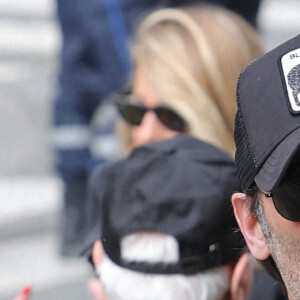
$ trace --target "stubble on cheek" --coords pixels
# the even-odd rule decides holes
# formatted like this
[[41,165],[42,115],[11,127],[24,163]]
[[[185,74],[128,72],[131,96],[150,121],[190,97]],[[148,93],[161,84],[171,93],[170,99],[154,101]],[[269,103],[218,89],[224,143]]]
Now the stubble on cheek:
[[275,223],[274,226],[266,219],[263,206],[260,200],[259,202],[256,211],[257,218],[269,249],[272,257],[275,262],[287,289],[293,296],[296,300],[300,300],[300,224],[296,223],[290,223],[289,230],[283,231],[284,224]]
[[296,300],[300,300],[300,234],[298,240],[293,240],[290,234],[275,233],[274,229],[268,223],[269,231],[266,240],[272,256],[280,272],[286,287],[295,298]]

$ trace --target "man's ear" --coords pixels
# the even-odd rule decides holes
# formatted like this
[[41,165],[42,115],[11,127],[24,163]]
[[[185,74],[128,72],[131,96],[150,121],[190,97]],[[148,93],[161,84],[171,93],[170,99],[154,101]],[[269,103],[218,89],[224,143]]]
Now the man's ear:
[[253,263],[251,256],[249,253],[244,253],[239,259],[237,263],[234,265],[232,273],[231,286],[230,285],[231,291],[231,300],[243,300],[248,299],[248,295],[249,296],[252,283],[254,270]]
[[236,219],[250,251],[255,258],[259,260],[265,260],[270,256],[270,252],[260,226],[256,217],[253,213],[251,213],[249,209],[249,205],[248,201],[250,201],[244,193],[234,193],[232,196],[232,203]]

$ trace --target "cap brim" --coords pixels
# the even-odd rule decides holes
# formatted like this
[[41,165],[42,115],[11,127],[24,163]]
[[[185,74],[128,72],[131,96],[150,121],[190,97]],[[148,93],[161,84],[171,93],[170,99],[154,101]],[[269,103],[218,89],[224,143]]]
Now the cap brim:
[[300,144],[300,128],[298,128],[290,134],[278,145],[265,162],[257,174],[254,179],[258,187],[265,191],[270,191],[279,183],[283,176],[286,170],[298,149]]

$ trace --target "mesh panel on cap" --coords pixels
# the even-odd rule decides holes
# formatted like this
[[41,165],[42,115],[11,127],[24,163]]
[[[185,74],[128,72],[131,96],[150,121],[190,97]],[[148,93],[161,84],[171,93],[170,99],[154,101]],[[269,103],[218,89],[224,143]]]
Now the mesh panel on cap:
[[241,110],[240,98],[239,91],[240,80],[241,76],[240,77],[237,86],[237,111],[235,119],[234,139],[236,144],[235,163],[237,169],[237,173],[243,190],[245,190],[249,188],[253,182],[255,176],[257,172],[257,169],[255,157],[246,129],[243,116]]

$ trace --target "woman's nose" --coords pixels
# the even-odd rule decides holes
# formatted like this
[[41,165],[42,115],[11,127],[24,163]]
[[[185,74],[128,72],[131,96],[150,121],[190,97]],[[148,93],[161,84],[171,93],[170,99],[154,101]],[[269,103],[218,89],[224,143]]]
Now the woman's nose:
[[152,142],[157,141],[163,138],[162,135],[163,128],[161,127],[163,126],[158,119],[154,112],[150,111],[149,111],[145,113],[145,114],[140,125],[133,128],[132,127],[133,135],[133,142],[135,146],[139,146]]

